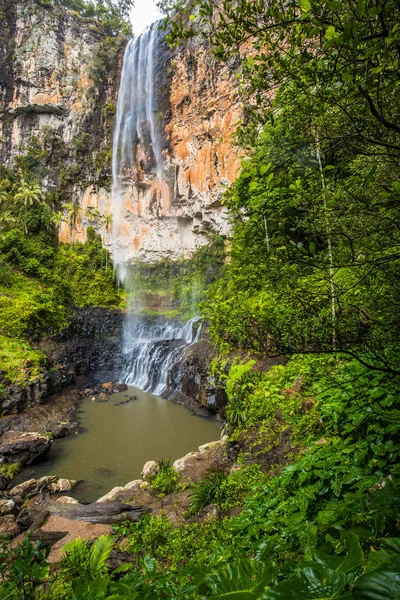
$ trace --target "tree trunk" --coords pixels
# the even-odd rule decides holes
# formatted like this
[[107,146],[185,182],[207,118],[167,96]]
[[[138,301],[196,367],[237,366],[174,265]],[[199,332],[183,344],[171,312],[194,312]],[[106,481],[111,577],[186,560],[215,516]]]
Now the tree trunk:
[[321,180],[323,195],[324,212],[328,250],[329,272],[329,277],[331,296],[331,307],[332,329],[332,350],[337,350],[336,310],[336,300],[334,279],[333,256],[331,233],[330,224],[328,215],[327,192],[324,170],[323,169],[320,143],[318,134],[317,133],[316,142],[316,148]]

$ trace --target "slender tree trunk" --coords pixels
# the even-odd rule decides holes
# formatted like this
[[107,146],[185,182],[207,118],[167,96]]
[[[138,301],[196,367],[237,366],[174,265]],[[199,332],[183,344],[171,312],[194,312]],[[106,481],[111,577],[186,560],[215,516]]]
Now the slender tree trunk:
[[332,349],[337,350],[337,335],[336,312],[336,300],[334,279],[333,256],[331,233],[330,223],[328,214],[327,191],[325,176],[322,163],[321,148],[318,133],[316,139],[316,149],[322,185],[324,210],[325,222],[328,250],[329,272],[329,277],[331,297],[332,336]]
[[270,249],[270,240],[268,228],[268,224],[266,215],[264,215],[265,234],[266,238],[267,251],[269,255]]

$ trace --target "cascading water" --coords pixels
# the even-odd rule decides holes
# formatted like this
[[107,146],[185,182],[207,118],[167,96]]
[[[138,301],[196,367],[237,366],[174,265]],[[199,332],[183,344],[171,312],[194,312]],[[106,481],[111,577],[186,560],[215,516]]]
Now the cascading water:
[[121,76],[117,107],[113,144],[111,210],[113,218],[111,243],[114,263],[121,281],[126,278],[126,249],[121,241],[123,237],[122,214],[124,193],[128,190],[129,186],[137,184],[137,150],[139,144],[155,163],[155,178],[163,179],[163,160],[161,144],[161,138],[157,125],[157,102],[155,86],[155,64],[160,37],[159,24],[155,23],[141,35],[130,40],[126,48]]
[[[155,23],[140,36],[131,40],[126,49],[121,77],[113,144],[112,179],[112,207],[113,223],[111,240],[113,257],[120,281],[126,281],[128,271],[126,262],[122,221],[123,199],[130,186],[138,184],[138,146],[146,157],[150,157],[150,162],[153,166],[153,177],[161,180],[164,176],[164,170],[162,148],[162,136],[157,118],[157,92],[155,82],[155,72],[160,36],[159,25]],[[200,319],[191,319],[183,325],[166,320],[151,321],[141,317],[134,310],[128,310],[124,326],[123,351],[123,366],[120,377],[121,381],[161,395],[167,388],[169,371],[182,355],[187,346],[197,341],[201,327],[194,324]]]
[[152,323],[148,321],[139,319],[129,322],[124,329],[124,343],[123,354],[124,366],[122,376],[122,382],[139,387],[146,391],[150,391],[160,395],[164,392],[168,385],[168,373],[181,356],[183,352],[188,346],[197,341],[200,333],[200,327],[198,323],[197,331],[195,325],[200,320],[197,318],[188,320],[184,325],[168,321]]

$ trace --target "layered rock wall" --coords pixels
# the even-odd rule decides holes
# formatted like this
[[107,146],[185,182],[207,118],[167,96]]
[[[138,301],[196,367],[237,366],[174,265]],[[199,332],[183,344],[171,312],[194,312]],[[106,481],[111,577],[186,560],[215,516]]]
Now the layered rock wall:
[[[40,157],[37,169],[44,189],[57,192],[63,203],[80,202],[75,226],[71,226],[67,208],[60,232],[61,241],[84,241],[89,225],[101,233],[105,245],[111,247],[111,149],[114,118],[123,53],[127,40],[122,34],[111,44],[99,25],[61,7],[44,6],[37,0],[17,0],[13,3],[0,0],[1,21],[0,64],[0,162],[9,168],[33,147]],[[233,138],[242,111],[236,75],[237,64],[220,64],[212,56],[206,43],[200,38],[193,39],[177,49],[170,51],[160,31],[154,75],[157,98],[157,116],[163,140],[164,178],[156,178],[154,165],[142,146],[137,149],[136,171],[126,185],[122,203],[122,223],[119,242],[125,248],[127,259],[138,259],[151,262],[166,258],[174,259],[190,255],[198,247],[207,243],[210,232],[228,236],[229,228],[221,198],[225,186],[233,181],[239,169],[239,156]]]
[[81,196],[84,189],[90,185],[106,184],[110,178],[112,127],[115,110],[115,99],[118,87],[119,65],[126,39],[122,36],[113,39],[108,51],[115,67],[104,76],[103,71],[109,65],[104,53],[107,36],[99,24],[64,8],[35,0],[0,0],[1,31],[0,56],[0,162],[7,167],[18,165],[18,157],[31,154],[31,164],[46,191],[57,191],[65,202]]

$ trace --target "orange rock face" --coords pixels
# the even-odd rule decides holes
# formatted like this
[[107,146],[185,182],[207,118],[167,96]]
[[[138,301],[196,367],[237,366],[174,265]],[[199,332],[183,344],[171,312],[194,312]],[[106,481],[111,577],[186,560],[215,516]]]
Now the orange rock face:
[[[164,47],[164,60],[160,60],[158,77],[158,100],[165,112],[162,135],[165,141],[163,148],[164,176],[159,179],[146,149],[140,143],[136,149],[136,163],[129,172],[121,201],[116,237],[112,247],[110,233],[100,224],[98,228],[105,244],[129,260],[137,259],[152,262],[166,258],[175,259],[189,256],[200,246],[208,243],[208,234],[215,233],[225,236],[230,232],[225,210],[221,204],[224,189],[234,181],[240,168],[240,155],[234,139],[237,123],[242,119],[242,109],[234,70],[215,61],[202,45],[191,42],[184,50],[172,53]],[[100,211],[110,212],[111,199],[104,190],[96,191],[92,188],[83,195],[81,205],[84,213],[89,203]],[[88,223],[84,221],[78,227],[77,235],[81,237]],[[65,226],[61,234],[63,239],[69,239]]]
[[[48,150],[47,175],[41,180],[44,190],[63,191],[63,202],[79,201],[80,213],[72,229],[66,220],[60,227],[59,237],[62,242],[85,242],[88,226],[94,227],[101,235],[105,246],[123,253],[127,261],[138,259],[152,262],[166,258],[175,259],[189,256],[199,247],[207,243],[209,234],[229,235],[230,229],[221,199],[225,188],[236,178],[240,165],[240,155],[234,139],[237,124],[243,116],[234,65],[225,65],[215,60],[200,38],[191,40],[183,47],[171,52],[163,39],[157,49],[154,79],[164,172],[162,177],[157,176],[151,148],[143,142],[135,147],[135,161],[125,179],[122,197],[117,212],[110,196],[111,172],[109,167],[97,167],[102,152],[110,154],[113,127],[111,122],[105,125],[105,109],[115,104],[117,85],[107,79],[101,90],[93,88],[93,62],[101,35],[94,25],[64,9],[45,10],[33,0],[27,0],[15,9],[15,29],[12,70],[4,111],[0,118],[0,161],[11,167],[16,156],[24,153],[34,137]],[[59,159],[55,153],[57,147],[62,149]]]

